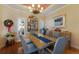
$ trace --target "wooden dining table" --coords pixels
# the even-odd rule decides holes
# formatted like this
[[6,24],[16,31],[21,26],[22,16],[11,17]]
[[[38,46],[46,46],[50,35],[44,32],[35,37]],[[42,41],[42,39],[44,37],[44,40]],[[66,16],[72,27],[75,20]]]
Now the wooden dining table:
[[[39,37],[37,37],[32,34],[29,34],[29,37],[30,39],[38,49],[42,49],[50,45],[51,44],[56,42],[56,38],[52,38],[47,36],[47,35],[43,35],[41,34],[42,36],[39,36],[39,33],[35,33],[37,36],[39,36]],[[44,38],[42,39],[42,38]],[[42,39],[42,40],[41,39]],[[44,39],[44,40],[43,40]]]
[[[56,42],[56,38],[51,38],[45,35],[39,34],[41,33],[36,33],[34,34],[30,33],[30,35],[29,33],[25,39],[23,36],[20,36],[22,46],[24,50],[24,53],[27,54],[37,51],[38,51],[47,47],[51,45],[51,44]],[[29,38],[30,42],[27,42],[27,38]]]

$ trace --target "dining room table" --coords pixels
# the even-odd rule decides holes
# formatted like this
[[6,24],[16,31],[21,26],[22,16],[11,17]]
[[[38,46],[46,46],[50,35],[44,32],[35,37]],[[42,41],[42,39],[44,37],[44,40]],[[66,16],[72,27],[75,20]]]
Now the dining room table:
[[27,42],[27,38],[26,37],[22,45],[23,47],[24,45],[24,48],[25,52],[23,53],[29,54],[36,51],[39,51],[47,47],[56,42],[56,38],[51,38],[46,35],[44,35],[40,33],[30,33],[29,32],[28,37],[30,41],[30,43],[28,42],[29,43],[25,43]]

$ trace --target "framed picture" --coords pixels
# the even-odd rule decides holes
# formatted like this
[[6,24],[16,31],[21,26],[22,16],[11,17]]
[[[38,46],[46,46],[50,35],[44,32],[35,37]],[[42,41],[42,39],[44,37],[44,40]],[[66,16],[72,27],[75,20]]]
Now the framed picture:
[[65,17],[64,16],[61,16],[54,18],[53,23],[54,27],[64,27],[65,23]]

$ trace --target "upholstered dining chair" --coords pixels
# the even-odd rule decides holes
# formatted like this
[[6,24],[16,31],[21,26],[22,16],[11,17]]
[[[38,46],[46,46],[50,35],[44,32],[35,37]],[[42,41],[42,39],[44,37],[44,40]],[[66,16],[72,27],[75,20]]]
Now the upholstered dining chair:
[[26,53],[26,48],[27,48],[26,44],[22,35],[19,35],[21,41],[22,47],[19,47],[18,49],[18,53]]
[[64,37],[59,37],[56,42],[54,46],[54,47],[53,51],[52,51],[47,48],[46,49],[49,53],[56,54],[64,54],[64,50],[68,42],[68,41],[69,40]]
[[26,42],[28,41],[26,40],[27,41],[23,40],[27,38],[25,38],[21,35],[19,35],[21,42],[22,47],[19,47],[18,49],[18,53],[22,54],[22,53],[26,54],[33,53],[37,51],[37,49],[34,44],[33,45],[31,41]]

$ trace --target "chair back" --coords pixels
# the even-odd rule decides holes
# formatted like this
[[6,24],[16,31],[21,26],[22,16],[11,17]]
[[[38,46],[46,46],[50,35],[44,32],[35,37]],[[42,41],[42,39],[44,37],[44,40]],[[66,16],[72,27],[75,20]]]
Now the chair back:
[[64,37],[59,37],[56,42],[54,47],[53,52],[55,54],[63,54],[64,52],[64,50],[68,42],[68,40]]
[[24,52],[25,53],[27,52],[26,48],[27,49],[26,41],[25,43],[24,39],[22,35],[19,35],[21,42]]
[[[21,35],[20,34],[20,38],[23,50],[24,54],[27,54],[32,53],[37,51],[37,49],[35,45],[30,41],[27,42],[23,39],[26,39]],[[21,48],[20,50],[22,50]]]

